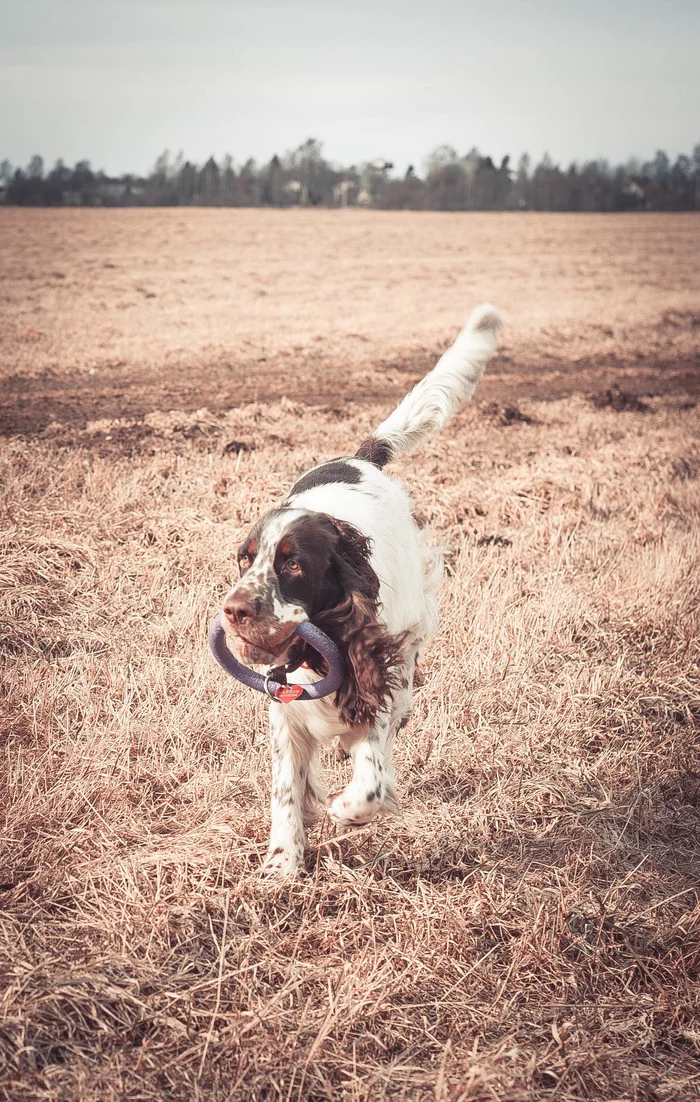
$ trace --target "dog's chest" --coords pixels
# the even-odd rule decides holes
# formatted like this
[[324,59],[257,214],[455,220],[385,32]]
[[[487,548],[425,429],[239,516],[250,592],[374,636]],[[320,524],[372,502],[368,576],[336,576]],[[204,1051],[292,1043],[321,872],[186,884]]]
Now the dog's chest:
[[[270,706],[271,710],[282,710],[282,714],[292,728],[311,736],[317,742],[325,744],[348,731],[347,725],[342,722],[332,696],[321,699],[293,702],[286,704],[271,702]],[[301,682],[302,678],[295,675],[295,679]],[[315,679],[314,674],[309,680]]]

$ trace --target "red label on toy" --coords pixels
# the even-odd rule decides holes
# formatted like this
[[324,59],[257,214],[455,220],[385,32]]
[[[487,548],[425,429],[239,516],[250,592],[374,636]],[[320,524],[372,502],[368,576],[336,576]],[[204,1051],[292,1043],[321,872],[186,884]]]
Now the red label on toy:
[[283,703],[288,703],[298,698],[303,693],[304,689],[302,685],[297,685],[294,684],[290,685],[281,686],[276,690],[275,695],[276,699]]

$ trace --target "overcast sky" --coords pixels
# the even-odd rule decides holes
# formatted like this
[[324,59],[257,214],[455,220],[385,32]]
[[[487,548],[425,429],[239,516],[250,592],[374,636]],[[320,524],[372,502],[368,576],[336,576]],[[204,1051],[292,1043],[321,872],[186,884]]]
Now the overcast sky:
[[84,158],[111,173],[147,170],[165,148],[198,161],[230,152],[238,164],[251,155],[260,161],[299,145],[307,136],[321,139],[328,159],[347,164],[383,156],[403,170],[410,161],[420,169],[428,152],[446,142],[463,154],[475,145],[493,156],[549,153],[559,163],[602,156],[615,161],[652,156],[656,148],[688,153],[700,139],[700,1],[691,0],[301,0],[0,0],[0,156],[22,165],[36,152],[50,165],[59,156],[69,163]]

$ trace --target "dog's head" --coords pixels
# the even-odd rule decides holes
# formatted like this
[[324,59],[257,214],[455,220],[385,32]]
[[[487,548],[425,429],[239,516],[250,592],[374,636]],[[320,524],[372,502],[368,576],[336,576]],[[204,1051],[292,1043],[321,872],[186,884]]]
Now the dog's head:
[[309,618],[341,647],[347,662],[347,677],[336,697],[342,720],[350,726],[370,725],[391,691],[391,668],[398,660],[402,640],[388,635],[378,619],[379,581],[370,563],[370,541],[351,525],[327,515],[294,508],[283,508],[266,513],[256,524],[237,551],[241,577],[225,598],[222,621],[235,656],[246,665],[273,665],[304,661],[321,673],[324,667],[319,655],[295,636],[296,625]]

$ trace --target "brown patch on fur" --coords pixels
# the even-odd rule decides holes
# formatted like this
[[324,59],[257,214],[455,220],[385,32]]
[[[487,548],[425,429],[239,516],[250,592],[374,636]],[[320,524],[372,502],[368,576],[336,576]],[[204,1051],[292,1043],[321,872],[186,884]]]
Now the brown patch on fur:
[[388,703],[395,684],[394,668],[402,662],[405,634],[391,636],[378,620],[376,602],[358,593],[351,593],[334,609],[320,616],[316,622],[343,650],[347,664],[347,678],[336,694],[336,703],[342,721],[352,727],[368,727],[373,725],[378,712]]
[[359,448],[355,454],[355,458],[367,461],[381,469],[392,459],[393,450],[390,444],[386,441],[372,435],[362,442]]
[[[314,623],[333,639],[341,649],[346,659],[347,677],[335,697],[341,720],[351,727],[369,727],[374,723],[377,714],[388,702],[395,684],[394,669],[402,660],[406,635],[391,636],[378,618],[379,579],[370,564],[371,541],[350,523],[331,518],[339,539],[333,553],[343,596],[334,606],[323,610],[314,617]],[[305,659],[316,669],[318,656],[314,653]]]

